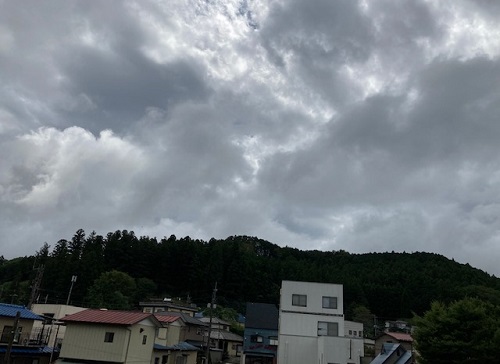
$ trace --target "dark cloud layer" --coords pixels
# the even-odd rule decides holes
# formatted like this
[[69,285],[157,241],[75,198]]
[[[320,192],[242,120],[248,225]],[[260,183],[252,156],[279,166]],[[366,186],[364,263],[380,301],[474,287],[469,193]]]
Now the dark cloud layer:
[[499,8],[495,2],[469,1],[290,1],[152,1],[84,1],[26,2],[0,1],[0,230],[0,254],[8,258],[32,254],[45,242],[53,245],[59,238],[69,238],[79,227],[102,234],[118,229],[134,230],[136,234],[161,237],[173,234],[208,239],[244,233],[302,249],[342,249],[353,252],[390,251],[433,251],[498,275],[500,191],[499,128]]

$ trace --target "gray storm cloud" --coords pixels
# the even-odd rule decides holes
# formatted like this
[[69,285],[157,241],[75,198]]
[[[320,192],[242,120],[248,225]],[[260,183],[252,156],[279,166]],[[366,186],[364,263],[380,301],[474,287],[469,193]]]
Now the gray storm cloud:
[[500,212],[499,108],[499,33],[500,7],[493,2],[461,1],[304,1],[231,0],[221,1],[125,1],[21,2],[9,0],[0,2],[0,224],[0,254],[8,258],[32,254],[45,242],[52,245],[61,238],[70,238],[79,227],[102,234],[119,229],[135,230],[136,234],[161,237],[173,234],[206,239],[245,234],[301,249],[344,250],[358,253],[376,251],[433,251],[499,275],[495,257],[500,251]]

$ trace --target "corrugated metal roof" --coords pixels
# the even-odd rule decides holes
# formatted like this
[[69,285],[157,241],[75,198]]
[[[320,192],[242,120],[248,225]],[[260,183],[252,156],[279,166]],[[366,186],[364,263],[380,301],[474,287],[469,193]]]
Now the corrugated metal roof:
[[173,345],[167,346],[160,345],[158,344],[154,344],[154,349],[157,350],[162,350],[183,351],[196,351],[200,350],[196,347],[186,342],[180,342],[178,343]]
[[122,325],[131,325],[148,318],[153,318],[153,320],[157,321],[153,314],[148,313],[144,313],[140,311],[129,311],[107,310],[88,309],[74,314],[69,315],[61,319],[61,321],[66,322],[100,323]]
[[[212,324],[227,325],[229,326],[230,324],[229,322],[216,317],[212,317]],[[205,323],[209,323],[210,321],[210,317],[202,317],[198,319],[200,320],[200,321]]]
[[393,332],[386,332],[385,334],[390,336],[394,338],[399,341],[409,342],[413,342],[413,339],[410,334],[405,333]]
[[167,315],[163,315],[155,314],[155,316],[158,320],[159,321],[163,323],[170,323],[180,319],[180,316]]
[[20,312],[20,318],[23,319],[39,320],[42,321],[43,319],[42,317],[34,313],[23,306],[17,305],[0,303],[0,316],[7,317],[15,317],[18,311]]
[[183,321],[188,324],[199,326],[206,326],[206,324],[202,322],[198,319],[190,316],[189,314],[178,312],[166,311],[162,311],[164,312],[159,312],[155,313],[155,315],[158,319],[159,316],[173,316],[182,318]]
[[210,338],[213,339],[224,340],[228,341],[243,342],[243,337],[229,331],[221,330],[212,330],[210,333]]

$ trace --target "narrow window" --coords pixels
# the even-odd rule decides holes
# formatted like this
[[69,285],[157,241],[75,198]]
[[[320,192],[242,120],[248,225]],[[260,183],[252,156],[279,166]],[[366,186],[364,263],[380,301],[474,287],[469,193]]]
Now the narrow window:
[[306,307],[307,305],[307,295],[296,294],[292,294],[292,304],[293,306],[297,306]]
[[322,299],[322,307],[324,308],[333,309],[337,309],[337,297],[333,297],[323,296]]
[[111,343],[113,342],[114,338],[114,332],[106,332],[105,335],[104,342]]
[[144,346],[147,342],[147,335],[143,335],[142,342],[142,343]]

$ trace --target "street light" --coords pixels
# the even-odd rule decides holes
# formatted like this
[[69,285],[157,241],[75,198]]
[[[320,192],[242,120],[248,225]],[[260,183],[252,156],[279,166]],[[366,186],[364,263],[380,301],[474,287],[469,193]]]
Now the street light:
[[75,275],[73,275],[71,279],[71,284],[67,300],[66,305],[69,305],[71,293],[73,288],[73,286],[77,279],[77,276]]

